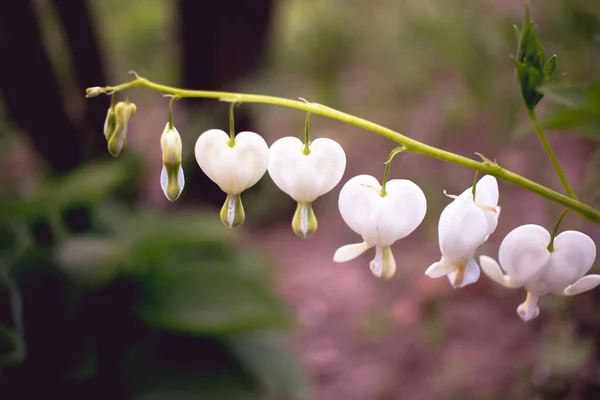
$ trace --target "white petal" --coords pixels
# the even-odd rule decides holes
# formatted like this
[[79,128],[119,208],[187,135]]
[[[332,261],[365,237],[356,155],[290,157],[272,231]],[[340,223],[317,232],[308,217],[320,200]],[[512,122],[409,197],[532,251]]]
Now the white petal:
[[310,144],[310,154],[304,154],[304,143],[295,137],[286,137],[275,141],[269,150],[269,163],[268,170],[272,179],[277,186],[295,200],[302,203],[309,203],[333,189],[340,181],[345,170],[346,162],[345,154],[341,146],[336,142],[330,139],[324,138],[317,139]]
[[491,279],[497,283],[510,288],[515,288],[521,286],[511,281],[510,277],[507,275],[505,275],[500,266],[493,258],[486,256],[481,256],[479,260],[479,264],[483,272]]
[[447,275],[449,281],[454,288],[461,288],[465,286],[473,283],[477,281],[480,275],[480,271],[479,267],[475,261],[472,258],[465,267],[461,267],[453,272]]
[[240,132],[235,138],[235,143],[234,147],[229,147],[229,137],[223,130],[213,129],[202,133],[196,142],[195,151],[196,159],[203,172],[226,193],[236,195],[254,185],[263,176],[267,169],[269,156],[268,146],[262,137],[252,132]]
[[439,262],[435,262],[425,271],[425,275],[431,278],[435,279],[440,277],[445,276],[454,271],[459,267],[457,265],[446,263],[443,259]]
[[393,276],[396,270],[396,265],[394,257],[390,247],[376,247],[376,254],[374,259],[370,263],[370,268],[373,274],[378,278],[387,279]]
[[450,263],[458,265],[464,265],[472,258],[475,251],[488,238],[487,223],[483,211],[476,206],[471,197],[465,196],[458,197],[443,210],[439,221],[438,228],[439,244],[442,255]]
[[550,260],[550,254],[547,249],[550,239],[550,235],[547,230],[540,226],[531,224],[517,227],[506,236],[500,246],[499,253],[499,260],[500,264],[514,282],[519,285],[523,285],[540,273]]
[[481,205],[494,208],[498,205],[499,193],[497,181],[495,177],[488,175],[486,175],[479,180],[476,185],[476,191],[475,202]]
[[424,194],[418,185],[409,180],[398,179],[388,181],[386,188],[386,197],[379,197],[378,203],[379,208],[375,225],[372,222],[368,229],[362,232],[363,237],[368,243],[372,243],[384,247],[388,246],[412,233],[422,222],[426,213],[426,199]]
[[343,246],[337,249],[333,256],[333,260],[338,263],[345,262],[355,259],[366,251],[373,246],[363,242],[362,243],[352,244]]
[[565,288],[563,294],[569,296],[573,296],[593,289],[600,285],[600,275],[594,275],[589,275],[585,276],[574,283]]
[[[339,195],[338,205],[341,216],[347,225],[355,232],[362,236],[376,224],[379,208],[378,204],[381,200],[380,192],[381,188],[376,178],[368,175],[360,175],[352,178],[344,185]],[[374,245],[375,243],[369,243]]]
[[532,320],[538,316],[540,311],[537,305],[539,298],[536,296],[528,292],[527,297],[525,302],[518,306],[517,313],[522,320],[526,322]]
[[554,244],[554,250],[551,254],[549,262],[543,273],[544,279],[551,291],[558,293],[562,293],[565,288],[586,274],[590,269],[595,261],[596,253],[596,247],[592,239],[588,236],[580,232],[574,231],[565,231],[555,237]]
[[177,180],[178,180],[179,192],[174,199],[170,199],[168,195],[167,189],[168,183],[168,176],[167,171],[165,166],[163,165],[160,178],[160,184],[164,194],[166,198],[173,202],[178,199],[182,192],[185,186],[185,180],[184,173],[183,169],[181,165],[179,166]]

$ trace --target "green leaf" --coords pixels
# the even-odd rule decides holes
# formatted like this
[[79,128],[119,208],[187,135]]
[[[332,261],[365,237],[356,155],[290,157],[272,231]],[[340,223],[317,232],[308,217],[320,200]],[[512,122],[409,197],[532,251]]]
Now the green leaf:
[[272,333],[253,333],[231,337],[228,341],[232,351],[261,385],[277,398],[294,399],[309,399],[308,384],[307,379],[302,368],[290,350],[288,345],[280,335]]
[[236,273],[236,269],[227,263],[202,263],[198,262],[194,264],[182,265],[173,264],[170,268],[157,267],[148,278],[142,282],[143,294],[138,305],[138,311],[145,321],[149,324],[163,329],[194,334],[212,333],[217,334],[229,334],[266,329],[277,329],[289,327],[290,323],[286,308],[265,284],[255,279],[249,279]]
[[569,107],[585,108],[587,104],[587,96],[586,91],[583,87],[561,83],[541,86],[536,89],[550,100],[558,104]]
[[556,108],[545,113],[539,120],[540,125],[546,129],[565,130],[574,129],[584,137],[594,140],[600,140],[600,114],[590,112],[584,109],[574,108]]
[[0,220],[23,219],[32,219],[47,216],[49,212],[59,211],[73,205],[90,204],[97,202],[106,198],[131,175],[132,162],[113,161],[89,164],[65,176],[45,184],[36,195],[12,200],[5,203],[0,207]]
[[0,375],[1,377],[2,367],[12,364],[17,364],[22,363],[25,359],[25,344],[20,336],[15,333],[14,331],[3,325],[0,325]]
[[57,262],[60,268],[72,278],[90,284],[99,284],[106,283],[116,274],[119,261],[126,250],[126,248],[113,237],[84,235],[80,236],[70,237],[61,242],[55,251]]

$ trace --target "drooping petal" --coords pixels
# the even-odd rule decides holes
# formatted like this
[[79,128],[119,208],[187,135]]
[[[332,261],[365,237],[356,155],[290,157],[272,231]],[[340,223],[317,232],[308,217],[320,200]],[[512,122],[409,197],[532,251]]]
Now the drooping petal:
[[345,262],[355,259],[373,246],[365,242],[360,243],[352,244],[343,246],[337,249],[333,256],[333,260],[338,263]]
[[395,274],[396,269],[396,265],[394,257],[390,247],[381,247],[377,246],[375,258],[370,262],[370,268],[374,276],[384,279],[387,279],[391,277]]
[[464,266],[458,266],[460,267],[447,275],[449,281],[451,285],[455,288],[461,288],[477,281],[480,275],[480,271],[479,267],[475,261],[472,259]]
[[269,156],[268,146],[262,137],[252,132],[240,132],[235,138],[234,146],[229,146],[230,137],[223,130],[212,129],[201,134],[196,143],[195,150],[196,159],[203,172],[226,193],[236,195],[254,185],[263,176],[267,169]]
[[566,287],[563,292],[563,295],[570,296],[576,295],[593,289],[599,285],[600,285],[600,275],[592,274],[594,275],[589,275],[585,276],[574,283]]
[[525,302],[518,306],[517,313],[522,320],[526,322],[532,320],[538,316],[540,311],[537,305],[539,297],[528,292]]
[[550,261],[544,270],[543,275],[544,280],[552,292],[560,294],[568,286],[586,274],[592,266],[596,257],[596,247],[592,239],[588,236],[580,232],[574,231],[565,231],[555,237],[554,244],[554,250],[551,254]]
[[499,249],[499,260],[500,264],[510,277],[514,284],[523,285],[539,274],[548,263],[550,259],[550,253],[547,249],[550,239],[550,235],[547,230],[538,225],[529,224],[517,227],[506,236],[502,242]]
[[510,288],[515,288],[520,286],[511,280],[510,276],[504,274],[499,264],[493,258],[486,256],[481,256],[479,260],[479,264],[483,272],[491,279],[497,283]]
[[438,262],[433,263],[425,272],[425,276],[426,275],[431,278],[435,279],[440,277],[445,276],[454,271],[459,267],[454,264],[446,263],[443,258]]
[[480,245],[484,243],[488,235],[486,218],[483,213],[468,196],[459,196],[442,211],[438,226],[438,232],[440,249],[443,257],[448,263],[454,264],[457,268],[461,265],[465,265],[472,258],[475,251]]
[[[344,185],[339,195],[338,205],[341,216],[347,225],[355,232],[364,237],[366,232],[373,228],[376,224],[379,213],[379,203],[381,200],[380,192],[382,188],[376,178],[368,175],[360,175],[352,178]],[[368,243],[373,245],[377,243]]]
[[336,142],[327,138],[319,138],[310,143],[310,154],[304,154],[304,143],[296,137],[283,137],[272,144],[269,150],[270,155],[268,171],[275,184],[292,198],[301,203],[309,203],[333,189],[340,181],[345,170],[346,162],[345,154],[341,146]]

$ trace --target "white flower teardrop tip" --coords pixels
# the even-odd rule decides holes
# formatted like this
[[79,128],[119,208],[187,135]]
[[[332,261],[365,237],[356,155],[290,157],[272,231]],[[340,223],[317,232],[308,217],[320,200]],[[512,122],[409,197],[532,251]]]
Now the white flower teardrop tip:
[[500,212],[498,205],[499,192],[497,182],[494,177],[486,175],[477,182],[475,200],[472,195],[472,187],[467,189],[446,206],[441,214],[438,226],[439,245],[442,256],[439,262],[435,262],[424,273],[431,278],[437,278],[447,276],[452,286],[459,288],[478,281],[480,270],[474,259],[475,252],[496,229]]
[[274,183],[285,193],[299,203],[292,221],[292,228],[297,235],[305,238],[311,236],[317,230],[317,220],[312,208],[312,204],[316,199],[332,190],[340,181],[345,171],[346,159],[344,151],[338,143],[328,138],[320,138],[310,142],[308,155],[304,153],[305,145],[301,140],[295,137],[284,137],[273,143],[269,150],[269,158],[268,171]]
[[211,129],[200,135],[195,146],[195,157],[202,171],[225,192],[228,196],[221,211],[221,218],[224,224],[231,228],[241,225],[245,218],[240,194],[258,182],[267,170],[269,155],[269,149],[263,138],[254,132],[240,132],[235,138],[234,144],[230,146],[230,137],[223,130]]
[[408,180],[398,179],[388,181],[386,187],[386,196],[381,196],[381,187],[377,179],[368,175],[360,175],[351,179],[345,184],[340,193],[338,205],[342,217],[348,226],[355,232],[362,236],[363,242],[340,247],[334,254],[334,262],[344,262],[354,259],[372,247],[376,246],[376,255],[370,265],[371,270],[374,275],[381,278],[389,278],[395,273],[396,265],[390,246],[395,242],[407,236],[417,228],[424,218],[427,208],[425,195],[417,185]]
[[527,292],[527,300],[517,308],[517,313],[524,321],[528,321],[536,317],[540,313],[537,304],[539,297],[551,293],[567,296],[571,296],[593,289],[600,284],[600,275],[585,275],[593,265],[596,255],[596,245],[590,237],[580,232],[574,231],[566,231],[556,236],[554,240],[552,253],[548,249],[551,238],[550,233],[543,227],[531,224],[518,227],[509,233],[500,244],[499,257],[500,264],[490,257],[484,256],[480,257],[480,265],[485,274],[497,283],[509,287],[524,287]]

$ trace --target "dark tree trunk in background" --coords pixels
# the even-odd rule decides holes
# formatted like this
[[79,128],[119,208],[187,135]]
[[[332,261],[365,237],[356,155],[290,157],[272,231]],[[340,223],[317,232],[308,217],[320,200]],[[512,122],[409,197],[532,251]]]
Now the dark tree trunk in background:
[[[60,17],[71,53],[76,81],[82,95],[86,87],[108,85],[100,53],[96,32],[87,1],[79,0],[53,0],[54,5]],[[85,101],[86,112],[81,129],[87,134],[83,150],[86,157],[93,157],[99,154],[106,154],[106,143],[102,132],[105,116],[110,103],[110,98],[106,96],[100,96],[92,101]]]
[[[264,56],[273,7],[273,0],[242,0],[216,1],[178,0],[178,8],[183,78],[183,87],[210,90],[234,90],[236,84],[257,68]],[[190,184],[185,186],[195,197],[215,205],[222,205],[225,196],[218,187],[197,169],[189,176]],[[252,130],[253,124],[248,113],[241,107],[236,110],[236,131]],[[221,114],[224,126],[226,128],[228,107],[223,106]],[[194,105],[207,104],[207,101],[197,100]]]
[[63,107],[58,84],[52,72],[49,59],[42,45],[42,39],[31,0],[5,0],[0,2],[0,53],[4,57],[0,65],[0,87],[10,117],[29,134],[36,149],[57,172],[63,172],[76,166],[81,160],[81,155],[75,150],[80,138],[78,130],[69,120]]
[[[69,119],[63,103],[59,84],[54,76],[49,58],[44,48],[38,21],[32,0],[1,0],[0,5],[0,53],[3,57],[0,63],[0,88],[10,118],[27,132],[35,148],[53,170],[58,173],[65,172],[77,166],[85,159],[83,151],[88,145],[89,133],[93,131],[89,126],[95,126],[95,136],[100,135],[103,117],[99,110],[107,108],[107,99],[98,100],[88,112],[88,116],[80,127]],[[103,84],[104,80],[94,35],[91,29],[89,14],[83,1],[67,0],[55,2],[60,5],[59,13],[65,20],[65,31],[69,36],[68,41],[72,48],[75,73],[83,95],[84,85],[92,84],[97,85]]]

